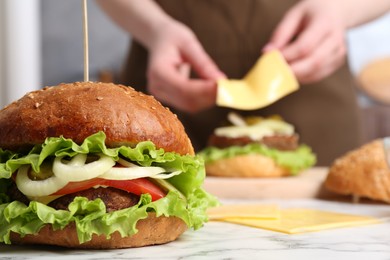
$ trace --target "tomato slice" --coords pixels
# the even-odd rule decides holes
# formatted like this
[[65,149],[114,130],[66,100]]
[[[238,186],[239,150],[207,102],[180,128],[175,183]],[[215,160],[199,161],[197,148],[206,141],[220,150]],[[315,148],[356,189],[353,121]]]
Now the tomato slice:
[[85,190],[98,185],[111,187],[119,189],[135,194],[139,196],[147,193],[151,195],[153,201],[157,200],[165,196],[165,192],[159,187],[152,182],[144,178],[135,179],[131,180],[110,180],[99,178],[93,178],[93,179],[77,182],[70,182],[64,187],[51,195],[64,195],[74,193],[80,191]]

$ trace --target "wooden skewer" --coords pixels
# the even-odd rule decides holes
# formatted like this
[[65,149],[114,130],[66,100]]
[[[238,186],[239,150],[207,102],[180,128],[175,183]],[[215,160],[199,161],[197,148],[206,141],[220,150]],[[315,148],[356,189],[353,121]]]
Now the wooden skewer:
[[89,59],[88,38],[88,26],[87,7],[87,0],[82,0],[83,12],[83,23],[84,47],[83,45],[84,53],[84,80],[85,82],[89,81],[89,62],[88,57]]

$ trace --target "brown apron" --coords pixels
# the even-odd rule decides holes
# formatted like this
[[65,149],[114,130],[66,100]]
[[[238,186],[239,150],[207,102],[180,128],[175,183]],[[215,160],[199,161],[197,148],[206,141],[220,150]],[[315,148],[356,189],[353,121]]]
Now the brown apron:
[[[262,48],[269,40],[273,30],[288,8],[294,4],[297,0],[160,0],[157,1],[168,14],[187,25],[193,30],[208,53],[229,78],[242,78],[259,57]],[[242,114],[267,116],[275,114],[279,114],[287,121],[293,124],[300,135],[300,141],[312,147],[318,158],[318,165],[328,165],[336,158],[360,144],[360,119],[353,79],[347,66],[345,66],[326,79],[316,84],[302,86],[300,90],[265,108],[257,111],[238,112]],[[196,149],[199,150],[205,146],[208,137],[215,127],[219,126],[231,109],[216,107],[195,115],[174,111],[182,121]],[[122,83],[146,92],[146,78],[145,74],[147,61],[147,51],[137,43],[133,41],[122,79]]]

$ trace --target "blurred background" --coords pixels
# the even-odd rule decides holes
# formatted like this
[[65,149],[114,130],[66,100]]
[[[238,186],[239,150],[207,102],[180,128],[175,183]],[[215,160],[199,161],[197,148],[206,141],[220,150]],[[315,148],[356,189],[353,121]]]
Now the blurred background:
[[[26,92],[46,86],[55,85],[64,82],[83,81],[83,46],[82,23],[82,8],[80,0],[0,0],[0,103],[1,107],[19,98]],[[390,13],[376,20],[348,32],[348,39],[349,63],[359,85],[359,101],[362,111],[362,123],[364,127],[364,141],[372,140],[377,137],[390,136]],[[89,35],[89,50],[90,80],[98,80],[109,81],[114,80],[120,69],[130,42],[130,36],[117,27],[99,8],[94,1],[88,1]]]

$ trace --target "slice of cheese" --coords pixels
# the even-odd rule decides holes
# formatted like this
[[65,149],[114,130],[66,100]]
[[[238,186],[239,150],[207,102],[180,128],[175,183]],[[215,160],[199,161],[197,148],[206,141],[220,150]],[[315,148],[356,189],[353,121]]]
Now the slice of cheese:
[[224,205],[213,208],[208,209],[207,213],[209,217],[209,220],[216,220],[230,218],[234,218],[257,219],[276,219],[280,217],[280,208],[276,205],[247,205],[242,204],[238,205]]
[[244,225],[291,234],[318,231],[329,229],[363,225],[376,223],[380,223],[379,219],[371,217],[338,213],[309,209],[284,209],[280,211],[280,218],[278,219],[269,220],[248,218],[225,218],[221,221],[224,221]]
[[298,89],[299,85],[293,73],[280,52],[275,50],[264,53],[259,59],[254,66],[242,80],[222,79],[218,81],[217,98],[216,102],[218,106],[228,107],[245,110],[249,110],[258,109],[267,106],[285,96]]

